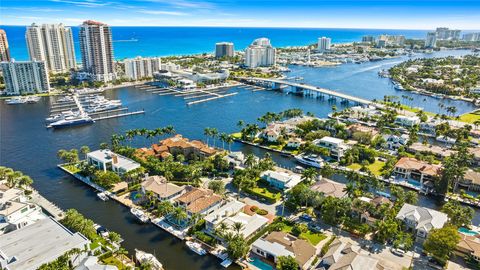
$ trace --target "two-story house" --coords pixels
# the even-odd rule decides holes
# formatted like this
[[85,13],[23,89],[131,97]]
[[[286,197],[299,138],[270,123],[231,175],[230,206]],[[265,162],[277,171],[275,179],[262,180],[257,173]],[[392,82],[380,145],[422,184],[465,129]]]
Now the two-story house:
[[417,238],[421,240],[426,239],[430,230],[442,228],[448,220],[447,214],[431,209],[423,207],[413,205],[405,203],[397,214],[396,218],[402,221],[405,225],[408,231],[414,232],[416,234]]
[[159,201],[167,200],[172,201],[179,196],[185,192],[185,187],[176,185],[167,181],[164,176],[160,176],[154,175],[156,176],[150,176],[145,179],[141,184],[141,191],[144,196],[149,192],[152,192]]
[[328,149],[331,157],[337,160],[340,160],[343,156],[346,151],[351,147],[345,143],[343,139],[334,138],[334,137],[325,136],[325,137],[313,141],[314,144],[321,147]]

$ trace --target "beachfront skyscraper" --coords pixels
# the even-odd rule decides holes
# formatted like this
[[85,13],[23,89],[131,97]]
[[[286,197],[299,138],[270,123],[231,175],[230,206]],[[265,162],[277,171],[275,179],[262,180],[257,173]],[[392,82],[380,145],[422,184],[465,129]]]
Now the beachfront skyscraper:
[[113,49],[111,29],[107,24],[90,20],[84,22],[80,27],[80,31],[79,35],[82,57],[83,70],[88,74],[91,80],[107,82],[115,79],[115,73]]
[[436,46],[437,37],[437,33],[435,32],[428,32],[427,35],[425,43],[425,47],[428,48],[435,48]]
[[47,69],[44,61],[13,61],[0,63],[0,68],[3,73],[6,89],[6,93],[10,95],[31,94],[35,93],[48,92],[50,89]]
[[218,42],[220,43],[216,43],[215,50],[215,56],[216,58],[227,57],[233,57],[234,55],[234,44],[230,42]]
[[252,44],[247,47],[245,54],[245,65],[250,68],[253,68],[261,66],[270,66],[275,65],[276,59],[276,50],[272,46],[269,39],[265,38],[259,38],[254,40]]
[[132,59],[124,59],[125,71],[125,77],[132,80],[136,80],[144,78],[153,78],[154,73],[158,72],[161,68],[161,58],[158,57],[152,58],[137,57]]
[[47,67],[50,72],[57,73],[67,72],[76,67],[75,52],[71,27],[67,27],[62,24],[47,24],[37,25],[35,23],[27,27],[26,34],[26,38],[30,59],[31,60],[45,61]]
[[10,61],[10,53],[9,46],[6,33],[3,29],[0,29],[0,62],[5,61]]
[[331,46],[331,38],[323,37],[322,37],[318,39],[317,50],[321,52],[324,52],[330,50]]
[[448,28],[444,27],[440,27],[436,29],[437,39],[440,40],[458,40],[460,37],[461,30],[452,30]]

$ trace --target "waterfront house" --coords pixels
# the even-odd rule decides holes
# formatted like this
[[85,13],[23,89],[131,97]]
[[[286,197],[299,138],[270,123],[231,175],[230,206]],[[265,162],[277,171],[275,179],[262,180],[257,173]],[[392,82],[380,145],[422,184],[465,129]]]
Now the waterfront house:
[[190,217],[194,214],[207,215],[213,212],[217,209],[221,207],[222,197],[219,195],[215,194],[212,190],[200,188],[191,187],[187,187],[185,193],[173,200],[179,206],[185,209],[185,210]]
[[224,158],[227,162],[231,168],[239,167],[243,167],[244,165],[245,160],[245,156],[241,151],[237,151],[235,152],[229,152]]
[[251,251],[255,254],[268,260],[270,260],[276,263],[279,256],[290,256],[295,258],[301,269],[308,269],[316,257],[316,249],[307,240],[301,239],[282,231],[274,231],[263,238],[257,239],[252,245]]
[[351,147],[345,143],[343,139],[334,138],[334,137],[325,136],[325,137],[313,141],[314,144],[321,147],[328,149],[331,157],[337,160],[340,160],[343,156],[346,151]]
[[406,150],[412,153],[414,153],[431,154],[441,159],[442,159],[451,155],[455,153],[453,150],[443,147],[437,145],[425,144],[419,142],[415,142],[410,146]]
[[464,175],[464,176],[458,183],[459,186],[466,188],[471,191],[480,191],[480,173],[472,170],[467,170]]
[[383,135],[383,137],[385,141],[385,147],[388,149],[393,150],[397,150],[401,147],[406,145],[409,139],[409,135],[407,134],[398,135],[392,134],[385,134],[387,135]]
[[408,180],[413,180],[419,183],[423,187],[424,185],[431,186],[436,177],[438,177],[440,173],[441,167],[440,165],[435,165],[409,157],[402,157],[396,162],[394,169],[394,173],[398,176]]
[[474,259],[475,261],[480,262],[480,239],[476,236],[472,235],[468,235],[460,233],[461,239],[457,245],[454,251],[455,254],[462,257],[470,257]]
[[321,265],[326,267],[330,270],[343,270],[347,269],[360,270],[376,270],[385,269],[380,264],[379,260],[367,255],[361,254],[358,252],[352,250],[352,246],[348,243],[343,242],[337,238],[331,243],[327,252],[322,258]]
[[342,183],[340,183],[324,178],[323,178],[310,187],[311,190],[323,193],[326,197],[331,196],[338,198],[341,198],[346,196],[346,190],[345,192],[346,185]]
[[349,136],[350,137],[351,137],[356,133],[361,133],[368,134],[373,138],[379,133],[377,129],[375,127],[371,127],[367,126],[357,123],[353,124],[351,124],[351,125],[346,128],[348,129],[346,129]]
[[180,154],[188,158],[193,157],[191,156],[208,157],[214,155],[217,151],[213,148],[208,146],[202,142],[195,140],[191,141],[179,134],[178,134],[173,137],[165,139],[161,141],[157,144],[152,145],[152,149],[157,157],[163,159],[171,155],[175,156]]
[[35,204],[29,202],[22,189],[10,188],[4,185],[0,185],[0,235],[12,231],[19,229],[34,223],[47,217],[42,211],[41,207]]
[[[88,250],[90,242],[86,237],[79,233],[72,232],[51,217],[40,220],[33,224],[0,236],[0,268],[8,270],[22,270],[37,269],[42,265],[53,261],[67,252],[73,249]],[[86,257],[86,253],[82,253],[73,256],[70,260],[72,263],[73,267]]]
[[243,238],[247,239],[254,235],[263,228],[268,225],[269,220],[267,218],[257,214],[249,215],[243,212],[246,205],[243,203],[236,200],[231,200],[215,211],[211,213],[204,218],[206,222],[205,225],[205,231],[210,234],[219,237],[217,233],[216,235],[216,230],[221,223],[227,225],[227,230],[221,233],[225,234],[229,232],[234,233],[233,224],[238,223],[242,224],[242,228],[238,233],[243,236]]
[[286,145],[287,148],[293,148],[295,149],[300,147],[302,143],[302,140],[301,139],[296,137],[291,137],[293,138],[289,138]]
[[185,187],[176,185],[177,184],[170,183],[162,176],[154,175],[156,176],[150,176],[145,179],[141,184],[141,191],[144,196],[149,192],[152,192],[155,196],[157,200],[162,201],[167,200],[172,201],[179,196],[185,192]]
[[415,233],[418,239],[423,240],[427,237],[430,230],[442,228],[448,220],[448,216],[444,213],[428,208],[413,205],[405,203],[397,214],[396,218],[402,221],[407,229],[407,230]]
[[302,180],[300,175],[292,172],[272,170],[268,170],[266,171],[261,173],[260,177],[268,182],[271,186],[281,190],[288,190],[292,188],[301,182]]
[[473,160],[471,161],[475,164],[472,165],[480,166],[480,147],[477,147],[473,148],[469,148],[469,153],[473,155]]
[[107,171],[112,171],[118,174],[122,174],[136,169],[140,167],[141,165],[133,160],[120,155],[115,153],[108,149],[102,149],[91,152],[87,154],[87,160],[88,164],[93,166],[100,170]]
[[397,115],[394,122],[399,125],[408,128],[421,123],[420,118],[417,116],[413,116]]

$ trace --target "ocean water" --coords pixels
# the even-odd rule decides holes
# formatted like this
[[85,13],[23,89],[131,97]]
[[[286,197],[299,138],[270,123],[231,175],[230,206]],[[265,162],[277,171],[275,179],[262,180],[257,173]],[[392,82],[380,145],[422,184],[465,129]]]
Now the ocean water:
[[[277,47],[306,45],[316,43],[318,37],[324,36],[332,38],[332,42],[339,43],[361,41],[362,36],[367,35],[377,36],[381,34],[404,35],[408,38],[424,38],[427,31],[423,30],[393,30],[371,29],[344,29],[280,28],[243,28],[221,27],[112,27],[112,34],[114,42],[114,54],[116,59],[128,58],[138,56],[161,56],[206,53],[213,52],[215,43],[222,41],[234,42],[236,50],[244,50],[255,38],[264,37],[271,39],[272,45]],[[28,60],[28,53],[25,38],[25,26],[0,26],[7,34],[12,56],[17,60]],[[80,60],[80,50],[78,38],[79,27],[72,27],[76,52],[76,58]]]

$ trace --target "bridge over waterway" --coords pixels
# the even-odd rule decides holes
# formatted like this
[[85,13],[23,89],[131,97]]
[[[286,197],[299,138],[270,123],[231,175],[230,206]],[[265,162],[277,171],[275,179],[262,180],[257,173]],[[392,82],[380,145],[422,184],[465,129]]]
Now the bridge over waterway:
[[243,77],[242,77],[237,78],[243,82],[259,84],[265,87],[270,87],[275,90],[282,89],[282,86],[287,86],[291,87],[291,91],[295,93],[302,93],[305,95],[315,94],[318,96],[323,96],[325,95],[331,98],[338,98],[344,100],[353,102],[358,104],[369,105],[374,105],[374,102],[369,100],[357,97],[342,93],[327,89],[301,83],[292,82],[280,79],[270,78]]

